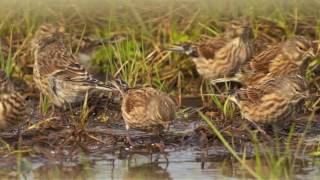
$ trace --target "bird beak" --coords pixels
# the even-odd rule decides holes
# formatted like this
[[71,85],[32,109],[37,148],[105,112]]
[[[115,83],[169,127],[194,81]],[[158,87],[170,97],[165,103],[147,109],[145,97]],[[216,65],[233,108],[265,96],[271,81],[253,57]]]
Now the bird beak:
[[228,98],[228,100],[233,102],[237,102],[236,98],[234,97],[236,96],[231,95],[229,96],[228,96],[227,100]]
[[307,99],[308,95],[305,93],[303,93],[303,95],[302,93],[300,97],[303,99]]
[[306,98],[310,97],[310,93],[311,92],[307,91],[305,92],[304,92],[302,96],[304,97],[302,98]]
[[109,82],[111,83],[111,84],[115,89],[115,90],[119,91],[122,95],[123,91],[123,90],[118,83],[114,80],[113,80]]
[[242,26],[241,27],[241,28],[246,29],[247,29],[251,26],[249,25],[244,25]]
[[170,127],[170,123],[169,123],[164,126],[164,127],[166,131],[169,131]]
[[126,82],[119,78],[111,81],[112,86],[114,86],[116,90],[118,90],[122,95],[127,91],[129,90],[129,86]]
[[231,96],[228,96],[227,100],[233,102],[234,103],[239,107],[240,106],[238,101],[234,95],[229,95]]
[[185,53],[185,48],[184,48],[181,46],[176,45],[172,45],[172,47],[166,48],[164,49],[167,51],[177,52],[181,53]]
[[116,88],[120,88],[119,87],[118,83],[114,80],[111,80],[110,82],[112,85],[113,86]]
[[314,54],[313,48],[309,49],[309,51],[307,53],[308,56],[313,58],[317,56]]

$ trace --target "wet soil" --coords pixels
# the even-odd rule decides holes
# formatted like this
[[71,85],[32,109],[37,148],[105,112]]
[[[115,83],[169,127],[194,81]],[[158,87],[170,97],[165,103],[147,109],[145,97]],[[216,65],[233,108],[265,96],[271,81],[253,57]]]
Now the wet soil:
[[[8,130],[0,133],[0,173],[3,179],[16,178],[18,174],[27,179],[181,179],[213,179],[242,178],[250,176],[233,157],[204,121],[199,116],[197,110],[199,110],[209,117],[228,142],[236,151],[241,156],[245,154],[248,166],[256,167],[254,159],[255,155],[252,134],[255,133],[261,147],[267,147],[284,153],[287,139],[291,136],[291,151],[295,150],[302,136],[305,136],[303,144],[304,153],[297,158],[294,172],[297,179],[315,179],[320,177],[318,167],[319,161],[318,157],[311,157],[307,154],[318,149],[320,129],[320,118],[318,114],[309,121],[310,112],[302,112],[297,118],[292,121],[294,133],[290,134],[290,127],[284,124],[276,136],[271,127],[261,127],[265,132],[259,131],[256,126],[242,119],[237,111],[232,117],[226,116],[212,104],[203,103],[201,98],[197,96],[190,96],[181,98],[181,110],[178,114],[178,118],[174,121],[169,131],[164,133],[160,138],[149,132],[144,132],[134,129],[130,131],[132,139],[136,143],[136,147],[130,147],[125,138],[126,134],[123,121],[119,109],[119,99],[110,100],[113,95],[98,95],[90,100],[88,114],[83,114],[80,107],[75,107],[71,110],[65,111],[50,107],[46,113],[39,111],[39,92],[32,89],[32,63],[29,50],[19,62],[25,78],[29,84],[24,84],[18,78],[14,80],[19,88],[30,90],[33,95],[29,100],[31,109],[28,121],[18,130]],[[260,19],[259,32],[255,41],[256,53],[266,48],[265,44],[272,44],[280,41],[285,34],[285,30],[265,19]],[[297,34],[309,36],[316,39],[316,22],[298,25]],[[200,80],[196,78],[187,78],[182,94],[191,94],[198,93]],[[314,92],[318,92],[319,70],[314,70],[312,74],[311,88]],[[175,66],[170,65],[160,73],[160,77],[166,77],[165,73]],[[268,166],[264,166],[262,173],[269,173]],[[279,141],[279,147],[275,147],[275,135]],[[177,83],[173,81],[167,87],[174,87]],[[317,42],[314,47],[318,54],[319,46]],[[305,128],[308,128],[308,133],[304,135]],[[162,140],[165,148],[160,144]],[[292,19],[288,22],[297,22]]]
[[[242,156],[246,148],[245,154],[249,164],[255,163],[249,159],[255,157],[252,132],[256,132],[261,146],[275,147],[273,139],[275,134],[271,128],[263,127],[266,134],[259,132],[255,126],[242,119],[236,114],[232,119],[224,117],[218,110],[211,108],[203,108],[199,98],[189,97],[183,99],[181,112],[168,130],[159,137],[150,132],[143,132],[135,129],[130,130],[131,137],[136,146],[132,147],[126,141],[126,133],[119,109],[119,99],[110,100],[109,95],[103,95],[89,102],[89,112],[87,116],[88,121],[81,123],[82,112],[80,107],[76,107],[71,110],[66,111],[50,108],[45,116],[36,111],[30,113],[29,121],[18,130],[13,130],[0,133],[1,140],[0,173],[12,178],[21,173],[28,179],[54,178],[81,179],[88,177],[95,179],[106,177],[128,179],[155,177],[155,179],[172,179],[184,177],[201,178],[241,177],[246,176],[250,177],[241,167],[207,125],[199,116],[196,109],[200,109],[203,113],[207,115],[237,152]],[[305,152],[311,152],[317,149],[320,121],[320,116],[316,115],[311,121],[311,127],[308,132],[305,142]],[[297,165],[296,173],[301,176],[313,173],[317,171],[313,163],[319,161],[308,156],[303,156]],[[309,113],[298,118],[294,121],[295,127],[292,136],[292,148],[295,148],[305,129]],[[280,148],[284,148],[290,129],[283,128],[279,133]],[[35,107],[32,109],[39,109],[37,98],[30,98],[30,103]],[[183,108],[186,104],[190,108]]]

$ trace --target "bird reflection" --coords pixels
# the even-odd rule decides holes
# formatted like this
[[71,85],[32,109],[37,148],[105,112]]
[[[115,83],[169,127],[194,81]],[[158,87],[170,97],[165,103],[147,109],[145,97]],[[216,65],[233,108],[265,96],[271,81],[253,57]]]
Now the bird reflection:
[[155,180],[159,179],[164,180],[170,180],[172,179],[166,169],[158,163],[146,163],[148,164],[144,164],[137,166],[133,166],[129,167],[127,171],[124,174],[123,179],[127,180],[142,179]]

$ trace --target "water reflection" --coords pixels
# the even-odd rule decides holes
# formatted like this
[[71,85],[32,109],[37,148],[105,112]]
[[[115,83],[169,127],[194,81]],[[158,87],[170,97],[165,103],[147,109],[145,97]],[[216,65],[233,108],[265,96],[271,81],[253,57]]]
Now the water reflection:
[[[242,161],[251,169],[262,177],[266,179],[275,179],[282,178],[286,179],[289,177],[311,177],[311,174],[317,174],[318,168],[314,166],[310,159],[309,160],[305,159],[287,159],[283,157],[280,159],[268,159],[261,157],[250,158]],[[235,177],[241,179],[254,178],[235,158],[231,157],[227,157],[220,161],[211,161],[206,164],[206,168],[210,170],[210,169],[214,170],[218,169],[221,174],[227,177]],[[312,177],[316,178],[315,179],[319,178],[319,174]]]
[[159,165],[159,163],[151,163],[147,164],[144,164],[139,166],[129,167],[127,171],[124,173],[123,178],[123,179],[128,180],[145,179],[158,180],[170,180],[172,179],[166,169]]
[[[131,154],[124,159],[120,159],[116,156],[111,155],[103,160],[90,157],[90,159],[79,164],[73,164],[39,165],[28,172],[25,179],[81,179],[123,179],[127,180],[142,179],[154,180],[163,179],[167,180],[176,179],[240,179],[253,178],[241,166],[238,162],[224,151],[216,151],[209,153],[207,160],[204,164],[203,168],[201,168],[201,152],[189,150],[171,152],[169,155],[169,164],[166,163],[165,159],[161,156],[153,155],[153,158],[149,155],[135,154]],[[320,176],[317,164],[319,160],[311,162],[312,161],[306,161],[296,160],[295,162],[294,173],[298,179],[315,179]],[[279,168],[276,166],[270,166],[270,161],[263,159],[262,158],[258,166],[254,158],[245,161],[246,164],[255,171],[259,171],[260,175],[267,178],[276,178],[271,175],[275,170],[284,170]]]

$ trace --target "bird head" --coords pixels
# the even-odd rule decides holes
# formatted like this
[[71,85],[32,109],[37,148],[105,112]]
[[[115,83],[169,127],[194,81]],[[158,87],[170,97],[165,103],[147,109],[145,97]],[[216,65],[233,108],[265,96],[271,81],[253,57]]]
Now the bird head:
[[278,89],[282,96],[286,97],[288,100],[289,98],[292,103],[300,102],[299,101],[308,97],[308,88],[306,82],[303,77],[302,77],[299,75],[290,75],[282,77],[277,77],[277,79],[279,79],[281,83],[278,83],[279,86]]
[[61,33],[61,29],[60,29],[52,24],[44,24],[40,26],[36,32],[32,40],[32,42],[31,44],[33,48],[35,48],[43,46],[47,43],[60,37]]
[[249,18],[247,17],[239,19],[235,20],[232,20],[228,26],[227,27],[225,32],[226,36],[226,37],[231,39],[234,38],[241,37],[244,39],[250,39],[250,38],[252,34],[251,23]]
[[310,96],[308,91],[304,92],[300,92],[296,91],[296,93],[291,96],[291,103],[295,104],[301,102],[306,99]]
[[302,36],[294,36],[286,41],[283,46],[283,51],[286,56],[294,63],[299,66],[303,65],[304,63],[307,59],[315,57],[315,54],[314,54],[311,41],[308,40]]

